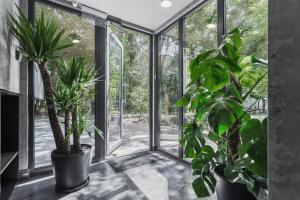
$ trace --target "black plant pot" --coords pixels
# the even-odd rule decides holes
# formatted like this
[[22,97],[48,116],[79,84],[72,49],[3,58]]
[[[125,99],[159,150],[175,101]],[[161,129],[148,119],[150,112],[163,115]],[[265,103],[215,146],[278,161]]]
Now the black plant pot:
[[62,192],[73,192],[78,190],[88,185],[89,179],[89,168],[91,163],[92,147],[89,145],[82,145],[82,152],[75,154],[66,155],[58,154],[56,150],[52,151],[51,156],[54,173],[56,181],[56,187],[57,191]]
[[256,198],[247,190],[246,185],[241,184],[237,183],[231,183],[225,179],[224,175],[224,171],[222,167],[217,167],[215,170],[216,180],[217,178],[216,191],[218,200],[256,200]]

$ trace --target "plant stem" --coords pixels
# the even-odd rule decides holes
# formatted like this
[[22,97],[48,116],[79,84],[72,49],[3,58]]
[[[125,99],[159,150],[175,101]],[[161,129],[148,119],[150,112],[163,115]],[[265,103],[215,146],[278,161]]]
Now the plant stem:
[[43,62],[39,64],[39,68],[41,73],[41,75],[43,82],[44,91],[47,107],[48,114],[50,123],[54,138],[56,146],[58,152],[64,154],[68,154],[68,150],[64,142],[64,138],[59,121],[57,115],[55,104],[53,100],[54,92],[54,91],[50,76],[48,72],[47,66],[47,62]]
[[267,72],[263,74],[255,83],[250,89],[242,98],[244,100],[248,97],[258,84],[267,74]]
[[241,122],[240,120],[237,120],[229,130],[228,138],[228,142],[229,150],[233,160],[234,161],[239,157],[235,156],[238,154],[238,146],[240,143],[240,134],[239,129]]
[[69,134],[70,128],[70,112],[66,111],[68,112],[65,112],[65,119],[64,123],[65,127],[65,144],[68,150],[69,153],[70,151],[70,139],[69,135],[71,134]]
[[80,137],[78,131],[78,111],[77,106],[75,106],[72,112],[72,119],[73,135],[73,143],[74,151],[79,152],[77,151],[81,151]]

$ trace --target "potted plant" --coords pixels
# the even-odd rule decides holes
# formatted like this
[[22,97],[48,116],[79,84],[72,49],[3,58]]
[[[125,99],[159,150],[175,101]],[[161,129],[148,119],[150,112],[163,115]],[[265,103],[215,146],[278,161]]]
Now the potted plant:
[[[58,78],[55,89],[54,96],[54,101],[59,113],[64,117],[65,141],[64,140],[70,154],[61,154],[56,150],[52,151],[51,156],[55,174],[57,188],[61,191],[71,192],[81,188],[88,184],[89,176],[89,167],[91,163],[92,153],[92,147],[89,145],[80,143],[80,137],[83,133],[87,133],[91,136],[89,129],[95,130],[97,133],[101,134],[100,130],[90,123],[89,117],[90,112],[85,109],[84,106],[89,99],[95,94],[91,89],[98,79],[97,76],[97,72],[94,65],[87,65],[84,57],[75,57],[68,61],[60,60],[58,63]],[[70,145],[70,136],[73,135],[73,145]]]
[[190,82],[187,87],[187,91],[185,95],[177,101],[177,106],[181,107],[185,107],[187,112],[191,113],[191,117],[187,119],[183,129],[183,133],[180,139],[180,144],[183,146],[186,157],[192,159],[191,166],[193,170],[193,174],[197,176],[193,183],[193,187],[198,197],[204,197],[208,196],[216,191],[219,200],[230,200],[267,199],[267,120],[260,121],[256,119],[252,119],[248,111],[254,104],[247,108],[244,105],[246,100],[253,92],[256,87],[266,76],[266,63],[251,56],[243,57],[240,52],[242,41],[242,31],[239,29],[235,29],[224,37],[222,44],[217,49],[212,49],[200,54],[192,60],[189,66],[190,74]]
[[[59,73],[60,79],[56,86],[55,91],[53,85],[48,68],[48,62],[59,58],[61,50],[65,49],[73,45],[71,41],[65,34],[65,29],[60,29],[54,19],[46,20],[43,12],[35,21],[35,26],[30,22],[19,7],[17,7],[18,13],[10,13],[8,23],[11,32],[19,43],[19,50],[27,60],[37,63],[40,70],[43,83],[45,100],[46,100],[48,114],[50,123],[56,146],[56,148],[52,153],[52,159],[58,188],[67,191],[77,190],[88,183],[88,171],[90,160],[90,150],[90,146],[80,144],[80,136],[84,131],[87,126],[83,114],[80,110],[81,103],[88,97],[89,85],[96,81],[96,73],[93,67],[87,68],[83,59],[74,59],[68,63],[59,63]],[[60,125],[57,109],[64,114],[65,134]],[[70,146],[70,136],[73,135],[74,141],[74,145]],[[72,123],[70,123],[70,116],[72,113]]]

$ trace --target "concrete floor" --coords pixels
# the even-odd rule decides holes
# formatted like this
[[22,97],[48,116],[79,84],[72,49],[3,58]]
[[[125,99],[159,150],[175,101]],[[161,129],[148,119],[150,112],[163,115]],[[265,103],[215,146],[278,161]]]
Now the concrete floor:
[[[193,177],[190,168],[161,154],[148,152],[112,159],[106,162],[96,164],[91,167],[90,182],[88,186],[76,192],[69,194],[64,194],[55,192],[55,181],[53,176],[43,176],[33,177],[27,180],[23,180],[19,182],[13,191],[10,200],[53,200],[57,199],[64,200],[195,200],[197,199],[192,187],[192,182],[195,177]],[[209,198],[203,198],[206,200],[216,200],[215,194]]]

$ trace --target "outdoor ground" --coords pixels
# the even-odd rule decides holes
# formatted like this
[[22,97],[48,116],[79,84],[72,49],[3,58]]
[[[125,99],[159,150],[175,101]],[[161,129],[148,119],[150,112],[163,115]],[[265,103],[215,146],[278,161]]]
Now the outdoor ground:
[[[123,119],[123,137],[122,144],[115,150],[108,155],[107,154],[107,158],[112,158],[127,155],[141,151],[149,149],[149,126],[148,122],[129,119]],[[40,116],[35,118],[35,167],[40,167],[44,166],[51,165],[51,150],[55,149],[55,145],[49,122],[47,116]],[[163,146],[164,144],[166,150],[176,153],[177,152],[178,142],[176,141],[163,141]],[[88,134],[84,134],[81,138],[83,143],[94,145],[94,138],[90,138]],[[169,133],[174,136],[169,135],[168,138],[174,140],[178,138],[170,128]],[[166,136],[162,136],[163,138],[167,138]]]

